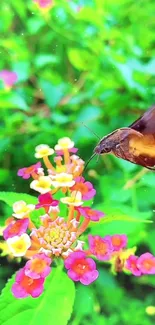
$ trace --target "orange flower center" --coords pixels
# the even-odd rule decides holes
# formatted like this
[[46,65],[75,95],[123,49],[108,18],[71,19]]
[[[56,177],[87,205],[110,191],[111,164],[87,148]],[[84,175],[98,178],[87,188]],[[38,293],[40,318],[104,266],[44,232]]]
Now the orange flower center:
[[46,263],[44,260],[36,259],[34,261],[33,259],[31,266],[31,270],[36,272],[39,273],[40,273],[45,269]]
[[20,229],[21,225],[21,224],[16,222],[16,223],[12,225],[11,229],[9,231],[10,234],[18,233]]
[[31,167],[27,167],[25,171],[26,174],[31,174],[33,172],[34,168],[34,166],[29,166]]
[[83,194],[86,194],[88,191],[88,189],[86,185],[82,183],[77,183],[77,184],[73,186],[73,188],[75,191],[79,191]]
[[147,259],[149,260],[145,260],[143,263],[144,268],[149,271],[149,269],[150,271],[152,267],[155,267],[155,262],[151,259]]
[[105,254],[107,251],[107,244],[97,239],[96,241],[95,239],[95,250],[98,254],[99,251],[101,254]]
[[112,244],[115,246],[120,246],[122,242],[121,238],[119,236],[116,236],[112,237]]
[[74,272],[79,273],[77,274],[82,275],[90,270],[90,269],[89,265],[88,265],[86,260],[84,259],[80,259],[78,260],[74,263],[73,268],[72,268]]

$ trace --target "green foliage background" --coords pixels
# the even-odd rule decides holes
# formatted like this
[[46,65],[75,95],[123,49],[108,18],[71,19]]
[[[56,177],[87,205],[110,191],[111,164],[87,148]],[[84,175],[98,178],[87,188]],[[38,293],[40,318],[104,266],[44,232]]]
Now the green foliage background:
[[[15,71],[18,75],[18,81],[11,91],[7,91],[1,82],[0,89],[0,186],[3,191],[25,192],[31,194],[28,183],[17,177],[17,170],[34,162],[34,147],[42,142],[54,146],[59,138],[65,136],[71,137],[79,149],[79,154],[85,161],[89,158],[97,141],[96,136],[83,126],[82,122],[95,132],[101,137],[119,127],[127,126],[154,103],[155,89],[155,41],[154,36],[155,22],[154,17],[155,5],[153,0],[141,0],[137,1],[129,0],[78,0],[74,1],[56,0],[50,11],[45,13],[41,12],[32,0],[27,1],[1,0],[0,27],[0,70],[6,69]],[[155,313],[151,316],[146,311],[147,306],[155,306],[155,276],[136,278],[121,274],[116,277],[110,274],[107,268],[101,263],[99,267],[100,271],[100,277],[95,283],[88,287],[77,285],[76,295],[72,317],[69,324],[76,325],[121,325],[151,325],[155,320]],[[105,212],[110,216],[130,216],[142,219],[154,219],[155,199],[155,177],[153,172],[146,173],[134,186],[127,190],[122,189],[127,181],[132,179],[142,168],[110,156],[106,156],[99,159],[98,163],[92,161],[85,176],[93,183],[98,192],[93,205]],[[119,233],[126,233],[129,237],[129,247],[137,245],[139,254],[146,251],[150,251],[155,255],[155,233],[154,224],[134,223],[119,221],[113,221],[109,224],[99,224],[90,229],[90,233],[101,235]],[[2,258],[0,267],[0,283],[2,289],[6,281],[20,265]],[[1,226],[12,210],[4,203],[1,207]]]

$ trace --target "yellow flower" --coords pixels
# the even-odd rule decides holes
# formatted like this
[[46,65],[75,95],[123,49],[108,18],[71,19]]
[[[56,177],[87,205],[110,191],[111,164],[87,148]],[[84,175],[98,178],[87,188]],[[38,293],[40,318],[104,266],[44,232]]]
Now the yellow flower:
[[147,306],[145,310],[148,315],[153,316],[155,315],[155,307],[153,306],[148,306],[148,308]]
[[33,180],[30,185],[30,189],[31,188],[35,190],[42,194],[44,194],[50,191],[51,189],[51,181],[50,177],[46,176],[40,176],[38,180]]
[[65,137],[63,138],[62,138],[58,140],[58,144],[54,147],[56,149],[54,150],[59,150],[70,149],[74,147],[74,142],[69,139],[71,138]]
[[53,176],[52,175],[50,176],[52,180],[51,183],[54,187],[72,187],[75,183],[74,179],[73,181],[73,176],[72,174],[64,173],[59,173],[61,174],[57,174]]
[[36,158],[40,158],[51,155],[54,153],[54,150],[47,145],[45,144],[40,144],[42,145],[38,145],[35,149],[36,152],[35,155]]
[[32,211],[35,209],[35,205],[31,204],[27,205],[25,201],[18,201],[14,203],[13,206],[13,212],[14,210],[13,216],[19,219],[21,219],[26,216]]
[[80,191],[74,191],[72,192],[70,197],[61,198],[60,201],[63,203],[74,206],[79,206],[83,204],[82,200],[81,202],[82,196],[82,195]]
[[27,250],[31,245],[31,241],[29,236],[27,235],[29,234],[23,234],[20,236],[15,236],[7,240],[8,247],[11,253],[16,257],[24,256]]

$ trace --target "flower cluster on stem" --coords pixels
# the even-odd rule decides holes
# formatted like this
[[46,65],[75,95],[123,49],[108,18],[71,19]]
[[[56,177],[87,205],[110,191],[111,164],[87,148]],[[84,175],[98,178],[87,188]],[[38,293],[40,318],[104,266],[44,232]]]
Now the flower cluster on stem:
[[[44,291],[44,282],[46,278],[52,270],[51,266],[58,258],[64,261],[64,265],[67,270],[68,276],[74,281],[78,281],[85,285],[89,285],[98,278],[99,274],[96,265],[96,260],[111,263],[114,272],[126,271],[138,276],[145,274],[151,274],[155,273],[155,257],[149,253],[145,253],[139,257],[135,256],[135,248],[131,249],[127,249],[127,238],[126,234],[100,237],[97,235],[88,235],[88,241],[79,240],[89,226],[91,222],[99,222],[101,218],[105,217],[103,212],[93,209],[89,206],[90,200],[96,195],[96,191],[91,183],[85,180],[82,174],[84,167],[84,161],[77,154],[77,148],[74,148],[74,142],[66,137],[59,140],[54,149],[45,144],[38,145],[35,150],[35,158],[43,160],[45,168],[42,167],[41,162],[35,164],[18,170],[18,175],[24,179],[31,179],[30,188],[34,190],[38,193],[38,201],[35,205],[20,201],[14,202],[12,216],[6,220],[6,226],[3,231],[3,235],[10,253],[15,257],[23,257],[27,260],[25,266],[17,272],[16,278],[12,288],[13,295],[18,298],[23,298],[28,296],[37,297]],[[35,210],[40,211],[39,220],[35,220],[32,216]],[[49,157],[54,156],[53,162]]]

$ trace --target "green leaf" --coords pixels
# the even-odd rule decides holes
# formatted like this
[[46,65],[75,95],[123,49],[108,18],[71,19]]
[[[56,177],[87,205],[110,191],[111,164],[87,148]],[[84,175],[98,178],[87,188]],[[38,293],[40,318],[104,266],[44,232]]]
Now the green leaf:
[[28,194],[12,192],[0,192],[0,201],[2,201],[6,203],[7,204],[12,207],[13,203],[17,201],[23,200],[24,201],[28,204],[36,204],[37,202],[37,198],[32,196]]
[[56,268],[58,269],[53,269],[51,273],[47,278],[45,282],[45,291],[41,296],[37,298],[33,298],[29,297],[24,299],[17,299],[12,295],[11,290],[12,285],[14,282],[14,276],[8,282],[6,286],[2,292],[0,299],[0,325],[11,325],[14,323],[17,325],[31,325],[44,324],[49,325],[53,324],[62,325],[66,325],[71,315],[75,296],[75,288],[74,284],[68,277],[60,268]]
[[30,63],[26,61],[21,61],[19,62],[14,62],[12,65],[12,69],[17,73],[18,77],[18,82],[22,82],[27,80],[29,78],[30,72]]
[[70,48],[68,51],[68,55],[69,59],[73,66],[79,70],[85,71],[88,70],[92,70],[94,67],[96,63],[97,57],[95,61],[95,59],[93,55],[89,52],[87,50],[75,48]]
[[74,309],[75,313],[76,313],[80,316],[82,316],[89,315],[93,309],[94,301],[94,296],[92,291],[90,287],[88,286],[86,287],[82,285],[79,285],[76,292],[76,295]]
[[44,208],[39,208],[41,209],[36,209],[31,212],[31,221],[34,223],[37,228],[40,227],[41,223],[40,215],[41,216],[45,214],[45,212]]
[[143,229],[144,229],[144,224],[147,223],[152,223],[152,221],[150,220],[145,220],[151,218],[152,214],[151,211],[147,212],[139,212],[134,210],[130,207],[124,205],[120,205],[120,207],[114,208],[115,207],[103,206],[99,205],[94,207],[98,209],[105,212],[105,217],[104,217],[100,220],[99,224],[95,223],[96,222],[90,224],[91,233],[96,234],[103,235],[101,236],[108,235],[106,234],[112,235],[117,233],[120,234],[124,233],[131,236],[134,232],[138,232]]
[[101,108],[96,106],[91,105],[87,105],[89,106],[84,107],[80,113],[79,113],[76,121],[79,122],[87,122],[93,120],[94,120],[100,117],[101,113]]
[[[109,223],[113,222],[114,221],[124,221],[129,222],[146,223],[151,223],[154,221],[150,220],[144,220],[146,219],[136,217],[132,216],[132,212],[131,214],[126,212],[121,209],[118,208],[104,207],[105,217],[104,217],[100,220],[100,224]],[[150,217],[150,214],[144,213],[144,218],[146,217],[146,218]],[[138,216],[143,215],[143,213]]]
[[37,68],[39,68],[43,67],[48,64],[55,64],[59,62],[59,60],[57,56],[50,54],[39,54],[41,55],[37,55],[35,58],[34,63]]
[[6,93],[6,92],[1,95],[0,98],[0,108],[3,109],[18,109],[16,108],[23,110],[23,111],[27,111],[28,110],[28,106],[23,97],[17,93],[13,92]]
[[64,95],[63,90],[63,86],[62,84],[58,85],[55,85],[48,81],[44,80],[40,80],[39,85],[40,83],[40,86],[43,91],[45,98],[46,103],[51,107],[53,108],[54,107],[58,104],[60,100]]

